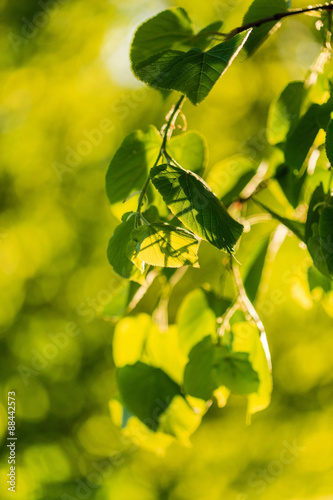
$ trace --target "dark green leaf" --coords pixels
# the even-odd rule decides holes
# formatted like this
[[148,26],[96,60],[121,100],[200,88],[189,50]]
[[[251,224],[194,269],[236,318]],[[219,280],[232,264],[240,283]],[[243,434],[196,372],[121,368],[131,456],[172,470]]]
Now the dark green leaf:
[[333,111],[333,97],[331,96],[326,103],[325,103],[319,106],[317,119],[319,127],[325,130],[327,129],[329,123],[331,118],[331,114]]
[[270,239],[269,237],[264,239],[263,243],[260,245],[259,250],[256,255],[248,270],[246,277],[244,281],[244,285],[247,295],[251,302],[254,302],[256,298],[261,280],[265,263],[267,251],[269,245]]
[[137,259],[149,265],[175,268],[176,267],[181,267],[185,265],[192,265],[198,268],[198,247],[199,243],[193,234],[186,230],[181,228],[162,223],[154,223],[147,225],[142,225],[132,231],[129,243],[127,247],[127,255],[136,263]]
[[[286,12],[288,9],[288,3],[284,0],[254,0],[245,15],[243,20],[243,24],[252,23],[263,18],[269,17],[281,12]],[[254,28],[245,46],[245,49],[249,55],[253,53],[265,40],[268,37],[269,33],[276,24],[276,21],[263,24],[260,27]]]
[[322,184],[320,184],[313,193],[309,206],[306,224],[306,243],[314,264],[319,271],[326,276],[332,278],[333,276],[333,201],[330,195],[325,194]]
[[193,104],[198,104],[207,96],[217,81],[230,65],[241,49],[249,34],[248,32],[237,35],[228,41],[219,44],[205,52],[194,48],[186,52],[175,50],[171,50],[156,54],[132,67],[137,77],[153,87],[180,91],[188,97]]
[[252,366],[250,362],[248,352],[228,352],[224,346],[215,345],[212,341],[212,337],[208,336],[195,346],[194,346],[189,355],[189,361],[185,368],[184,377],[184,385],[186,393],[192,396],[206,400],[211,399],[214,391],[221,386],[225,386],[232,392],[236,394],[245,395],[257,392],[259,387],[259,378],[257,372],[253,370]]
[[329,161],[332,166],[333,164],[333,120],[330,120],[326,131],[326,153]]
[[293,169],[299,171],[302,167],[312,145],[318,133],[320,128],[317,121],[318,109],[321,107],[317,104],[311,104],[311,105],[303,116],[299,120],[295,127],[288,136],[285,149],[285,159],[287,164]]
[[301,108],[306,92],[304,86],[304,82],[300,81],[295,81],[288,84],[276,101],[274,101],[270,107],[267,126],[267,135],[268,141],[272,144],[277,144],[285,141],[286,137],[297,121],[300,115]]
[[311,292],[317,288],[320,288],[326,293],[332,290],[332,281],[326,277],[314,267],[309,267],[307,273],[308,280],[309,286],[310,292]]
[[148,427],[153,430],[157,429],[160,415],[168,408],[173,398],[177,395],[181,395],[180,388],[172,379],[161,370],[147,365],[141,362],[138,362],[133,365],[127,365],[121,368],[117,369],[117,379],[119,388],[123,402],[129,412],[137,417]]
[[295,173],[291,168],[284,164],[278,166],[275,177],[284,193],[287,199],[291,205],[295,208],[297,207],[300,201],[300,197],[303,186],[307,176],[306,170],[301,176],[299,173]]
[[243,226],[236,221],[230,216],[225,208],[202,179],[191,172],[182,169],[173,165],[164,164],[154,167],[151,171],[151,177],[153,183],[174,215],[183,222],[183,224],[200,237],[220,249],[225,249],[228,253],[233,252],[234,247],[243,230]]
[[128,244],[131,240],[131,234],[135,225],[135,216],[127,213],[123,216],[123,220],[116,228],[109,242],[107,251],[107,255],[109,262],[115,271],[121,276],[128,279],[132,279],[136,280],[140,278],[142,274],[132,261],[127,257],[126,250]]
[[148,175],[148,170],[154,163],[158,154],[161,144],[161,137],[157,130],[154,126],[150,126],[146,133],[142,131],[138,130],[131,133],[126,137],[112,159],[106,175],[106,189],[107,195],[111,204],[122,202],[133,192],[141,190]]

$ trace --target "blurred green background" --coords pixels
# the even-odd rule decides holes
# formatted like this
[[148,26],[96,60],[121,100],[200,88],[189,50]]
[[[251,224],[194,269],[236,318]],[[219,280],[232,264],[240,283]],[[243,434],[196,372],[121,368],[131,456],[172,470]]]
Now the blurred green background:
[[[307,253],[294,237],[287,237],[275,260],[269,283],[257,308],[265,323],[272,354],[274,387],[271,407],[254,417],[251,427],[245,425],[245,401],[234,396],[225,409],[211,408],[188,448],[175,442],[162,455],[142,448],[125,439],[110,419],[109,400],[117,394],[112,357],[112,325],[100,314],[121,282],[107,263],[105,247],[118,220],[111,214],[104,190],[104,176],[111,157],[127,133],[152,123],[160,128],[175,96],[164,103],[157,91],[147,89],[131,75],[128,55],[130,40],[138,23],[170,6],[185,6],[198,28],[221,17],[229,29],[239,24],[250,2],[239,0],[174,1],[1,0],[0,78],[1,104],[0,288],[1,394],[0,415],[1,461],[1,499],[13,497],[7,489],[8,458],[6,417],[7,391],[17,391],[17,500],[85,499],[108,500],[179,500],[326,499],[333,498],[332,474],[333,470],[333,299],[327,296],[323,302],[311,296],[306,287]],[[206,136],[209,148],[209,166],[230,155],[242,153],[259,161],[266,151],[265,126],[269,104],[291,79],[302,79],[321,48],[312,17],[291,18],[252,59],[239,58],[201,106],[184,105],[189,130],[196,129]],[[218,289],[224,279],[215,275],[220,254],[203,246],[201,270],[190,270],[171,296],[170,317],[173,321],[179,304],[188,291],[209,281]],[[267,229],[258,226],[243,241],[243,255],[251,253]],[[150,312],[154,295],[149,295],[135,311]],[[275,301],[276,289],[283,293],[283,298]],[[294,7],[307,5],[294,1]]]

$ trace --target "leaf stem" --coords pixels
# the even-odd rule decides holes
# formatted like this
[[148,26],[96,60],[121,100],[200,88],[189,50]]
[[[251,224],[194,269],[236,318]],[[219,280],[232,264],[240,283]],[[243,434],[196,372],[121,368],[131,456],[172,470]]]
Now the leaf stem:
[[[166,153],[166,145],[172,134],[173,129],[175,122],[185,100],[185,95],[182,95],[177,102],[173,107],[167,118],[167,122],[164,128],[163,133],[163,137],[161,146],[153,167],[157,166],[158,163],[162,155]],[[143,202],[144,197],[146,194],[150,181],[150,172],[141,191],[139,196],[136,217],[136,227],[138,222],[141,217],[141,213]]]
[[325,10],[325,11],[329,12],[333,10],[333,2],[328,2],[330,3],[321,4],[314,6],[309,6],[304,8],[290,9],[286,12],[277,13],[271,16],[259,19],[259,20],[242,25],[233,29],[228,33],[213,33],[216,35],[218,34],[225,37],[225,40],[228,40],[232,38],[236,35],[245,31],[251,28],[259,27],[264,24],[269,22],[282,20],[284,18],[309,12]]

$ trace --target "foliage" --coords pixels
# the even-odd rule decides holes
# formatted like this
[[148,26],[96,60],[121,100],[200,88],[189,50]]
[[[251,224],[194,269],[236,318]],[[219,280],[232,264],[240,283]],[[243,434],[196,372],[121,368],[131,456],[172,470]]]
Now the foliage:
[[[204,140],[194,132],[186,132],[170,139],[186,96],[195,105],[205,99],[243,47],[249,56],[265,41],[278,19],[273,16],[288,14],[288,4],[283,0],[277,2],[254,0],[243,20],[244,29],[230,31],[222,42],[216,43],[217,34],[208,26],[196,35],[189,16],[183,8],[173,8],[162,12],[141,25],[136,31],[131,49],[132,68],[137,77],[154,88],[180,91],[182,95],[170,112],[160,134],[152,125],[147,132],[135,131],[126,138],[111,161],[106,178],[106,188],[111,204],[133,194],[138,194],[137,211],[123,216],[123,222],[116,228],[109,245],[108,258],[115,271],[127,279],[138,280],[138,269],[146,278],[156,265],[160,274],[164,269],[190,265],[198,267],[198,243],[203,239],[229,256],[221,260],[234,278],[236,294],[233,298],[220,296],[198,288],[185,297],[179,312],[177,324],[177,350],[184,355],[180,379],[176,380],[154,365],[154,353],[147,351],[148,336],[141,340],[143,345],[129,363],[118,369],[118,384],[123,407],[153,430],[179,435],[169,426],[167,432],[159,419],[176,397],[183,397],[193,412],[196,404],[192,398],[210,403],[221,391],[224,395],[222,407],[230,393],[248,396],[248,415],[264,408],[269,404],[271,388],[270,359],[264,327],[253,305],[257,295],[270,247],[270,237],[266,239],[249,268],[244,283],[234,258],[235,249],[239,247],[251,200],[296,235],[307,247],[316,269],[330,279],[333,274],[332,239],[333,235],[333,206],[331,187],[325,192],[322,182],[315,190],[310,200],[306,220],[292,219],[278,213],[274,207],[279,204],[271,187],[277,181],[285,198],[284,205],[293,207],[296,218],[298,208],[304,204],[303,193],[313,155],[325,145],[325,136],[320,130],[327,131],[326,150],[329,162],[333,160],[332,145],[331,97],[327,90],[331,86],[328,77],[324,81],[325,91],[320,90],[315,67],[307,80],[290,82],[270,107],[267,124],[267,136],[272,147],[265,160],[269,165],[268,173],[261,176],[248,159],[236,159],[241,166],[236,182],[227,193],[223,177],[228,168],[226,160],[219,164],[206,175],[204,168]],[[144,207],[155,212],[157,220],[150,221],[142,211]],[[328,58],[330,34],[328,30],[322,54]],[[156,401],[168,398],[167,406],[161,410]],[[314,273],[309,271],[310,288],[314,288]],[[327,289],[326,281],[316,278],[316,283]],[[177,276],[172,272],[166,276],[169,283]],[[218,312],[211,304],[212,298],[214,303],[222,306]],[[166,301],[170,292],[166,291],[161,302]],[[156,191],[148,193],[151,182]],[[183,438],[190,433],[185,425]]]

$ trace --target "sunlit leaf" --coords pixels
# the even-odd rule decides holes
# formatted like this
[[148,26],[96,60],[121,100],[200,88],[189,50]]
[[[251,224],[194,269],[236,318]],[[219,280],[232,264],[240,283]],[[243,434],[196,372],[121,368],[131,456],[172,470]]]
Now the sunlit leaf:
[[216,330],[216,316],[214,312],[210,307],[205,291],[201,289],[196,289],[188,294],[183,301],[178,311],[177,320],[179,335],[179,344],[182,351],[186,354],[188,354],[192,347],[209,334],[214,334]]
[[177,395],[181,395],[180,387],[167,375],[160,369],[145,364],[141,362],[138,362],[133,365],[127,365],[117,369],[116,375],[121,396],[126,407],[131,413],[137,417],[149,428],[153,430],[157,429],[160,415],[167,409],[173,398]]
[[294,81],[289,83],[278,98],[272,102],[270,107],[267,125],[267,135],[268,141],[272,144],[277,144],[285,141],[288,134],[298,120],[300,114],[301,108],[306,92],[304,86],[304,82],[300,81]]
[[203,180],[191,172],[172,165],[163,164],[153,168],[151,171],[151,177],[153,183],[174,215],[183,222],[183,224],[201,238],[206,240],[218,248],[229,252],[233,252],[234,247],[243,230],[243,226],[232,218],[222,204]]
[[247,352],[253,369],[258,374],[259,380],[259,389],[248,396],[248,416],[264,409],[269,405],[271,399],[272,385],[272,379],[270,367],[262,344],[260,340],[259,330],[255,324],[247,321],[236,323],[232,326],[233,340],[232,348],[236,351]]
[[206,181],[216,195],[225,205],[229,205],[235,198],[239,197],[240,193],[253,177],[256,172],[256,165],[254,161],[247,157],[242,155],[236,155],[219,162],[210,169],[206,179]]
[[174,48],[180,49],[183,48],[189,48],[194,35],[193,24],[186,11],[180,7],[176,7],[161,12],[140,25],[136,32],[132,43],[130,55],[133,67],[155,54]]
[[170,156],[176,160],[184,168],[192,171],[201,176],[207,164],[208,155],[207,148],[207,144],[205,138],[199,133],[195,131],[189,131],[172,138],[168,144],[167,150]]
[[123,201],[132,193],[141,190],[147,177],[149,168],[153,165],[157,157],[161,144],[161,137],[157,130],[154,126],[149,126],[148,131],[145,132],[138,130],[131,133],[126,137],[112,159],[106,175],[106,190],[109,200],[112,205]]
[[157,54],[137,64],[133,68],[136,76],[143,81],[153,87],[180,91],[188,97],[193,104],[198,104],[207,96],[217,81],[230,65],[241,49],[249,34],[249,31],[238,35],[227,41],[223,42],[204,52],[199,49],[194,48],[186,52],[178,50],[171,50]]
[[[277,13],[288,11],[288,3],[284,0],[254,0],[250,6],[243,19],[243,24],[252,23],[260,19],[270,17]],[[253,53],[265,40],[268,36],[271,30],[275,27],[277,23],[275,20],[271,22],[262,24],[260,27],[254,28],[245,46],[245,49],[249,55]]]
[[116,367],[120,367],[134,364],[142,358],[145,345],[152,328],[152,321],[149,315],[141,314],[136,316],[123,318],[117,324],[114,332],[113,341],[113,359]]
[[112,320],[116,320],[124,315],[132,301],[136,295],[138,291],[142,288],[138,283],[131,281],[123,281],[118,287],[114,289],[111,295],[110,301],[107,303],[102,312],[102,316],[106,319]]
[[197,254],[199,242],[191,232],[168,224],[157,223],[147,225],[143,224],[131,232],[131,239],[127,247],[127,254],[131,260],[139,260],[150,265],[166,267],[180,267],[186,265],[192,265],[195,267],[199,267]]
[[195,412],[184,398],[176,395],[172,400],[170,404],[163,414],[161,414],[159,421],[159,426],[158,430],[174,436],[181,442],[187,445],[189,444],[189,438],[201,423],[202,415]]

